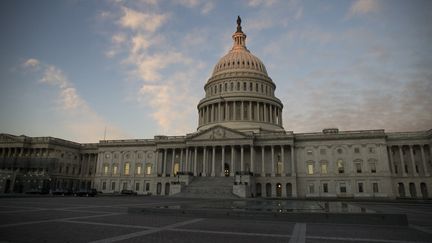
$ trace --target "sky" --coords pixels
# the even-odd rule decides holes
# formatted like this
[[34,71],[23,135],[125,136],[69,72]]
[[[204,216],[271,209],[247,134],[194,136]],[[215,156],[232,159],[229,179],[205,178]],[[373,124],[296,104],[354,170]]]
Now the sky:
[[277,86],[275,94],[283,102],[283,121],[285,130],[297,133],[318,132],[325,128],[334,127],[344,130],[384,129],[388,132],[432,130],[432,0],[327,0],[323,1],[299,0],[208,0],[105,0],[41,0],[35,1],[5,0],[0,2],[0,133],[33,136],[50,136],[78,142],[96,142],[103,139],[135,139],[152,138],[156,135],[183,135],[197,131],[197,104],[204,96],[204,86],[218,60],[229,51],[232,45],[232,35],[236,29],[236,17],[240,15],[248,49],[263,61],[270,76]]

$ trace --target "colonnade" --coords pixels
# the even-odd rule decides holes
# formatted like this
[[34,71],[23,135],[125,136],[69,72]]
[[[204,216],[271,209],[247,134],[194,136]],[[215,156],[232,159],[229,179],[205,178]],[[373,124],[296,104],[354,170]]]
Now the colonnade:
[[252,101],[225,101],[221,102],[213,103],[203,106],[199,110],[199,125],[202,125],[215,122],[230,121],[234,120],[245,121],[267,122],[275,124],[282,126],[282,108],[274,104],[264,102]]
[[[426,160],[425,150],[429,149],[429,160],[431,160],[432,154],[432,146],[425,144],[413,145],[392,145],[388,146],[389,158],[390,165],[392,174],[402,175],[402,176],[407,178],[408,174],[417,177],[421,174],[425,176],[429,176],[430,175],[428,167]],[[416,155],[416,151],[420,152],[420,155]],[[408,151],[409,155],[405,156]],[[419,169],[421,165],[422,170]],[[394,159],[397,158],[397,160]]]
[[[294,151],[292,145],[262,145],[258,146],[250,145],[211,145],[207,146],[197,146],[177,148],[161,148],[157,150],[157,174],[162,177],[169,176],[175,176],[178,174],[192,174],[195,176],[234,176],[235,173],[252,173],[258,176],[265,176],[269,177],[282,176],[293,176],[295,173]],[[291,157],[287,158],[288,153]],[[229,174],[226,174],[228,169]]]

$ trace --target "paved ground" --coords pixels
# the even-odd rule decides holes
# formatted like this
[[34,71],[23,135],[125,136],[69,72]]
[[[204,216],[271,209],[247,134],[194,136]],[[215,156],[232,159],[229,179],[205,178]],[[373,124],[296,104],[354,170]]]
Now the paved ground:
[[177,242],[225,242],[337,242],[391,242],[395,243],[404,242],[432,242],[432,204],[420,203],[351,203],[377,212],[390,213],[404,213],[408,215],[410,226],[384,226],[304,223],[286,222],[266,220],[248,220],[225,218],[211,218],[187,216],[183,217],[161,215],[127,214],[127,207],[153,207],[157,205],[176,205],[180,203],[200,203],[205,200],[174,198],[142,197],[104,197],[90,198],[62,197],[8,198],[0,198],[0,242]]

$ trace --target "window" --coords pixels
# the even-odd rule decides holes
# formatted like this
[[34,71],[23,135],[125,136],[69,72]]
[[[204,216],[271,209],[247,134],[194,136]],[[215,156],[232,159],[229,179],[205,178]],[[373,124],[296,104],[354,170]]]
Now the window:
[[419,169],[417,163],[415,166],[416,173],[419,173]]
[[372,173],[376,173],[376,165],[373,161],[372,163],[369,163],[370,171]]
[[312,193],[310,194],[314,193],[314,184],[312,183],[310,184],[309,185],[309,193]]
[[141,175],[142,171],[142,166],[141,165],[137,165],[136,169],[136,173],[137,175]]
[[326,154],[326,150],[324,149],[320,149],[320,153],[321,155],[325,155]]
[[105,158],[110,158],[110,154],[105,154]]
[[321,174],[327,174],[328,172],[328,166],[327,162],[322,162],[321,165]]
[[358,191],[359,193],[363,193],[364,191],[363,187],[363,183],[359,182],[361,183],[358,183]]
[[358,173],[362,173],[362,167],[360,162],[356,162],[355,164],[356,172]]
[[347,189],[346,191],[346,184],[344,183],[340,183],[340,192],[342,193],[346,193]]
[[405,173],[408,173],[408,165],[405,165]]
[[127,161],[124,165],[124,175],[129,175],[130,171],[130,163],[128,162]]
[[142,158],[142,154],[140,154],[142,153],[138,154],[138,158]]
[[314,173],[314,167],[312,163],[308,163],[310,164],[307,164],[307,172],[310,176],[311,175]]
[[343,160],[339,160],[337,161],[338,173],[340,174],[344,173],[344,164]]
[[139,191],[140,185],[140,183],[136,183],[135,187],[135,191]]
[[378,183],[374,182],[372,185],[373,189],[373,193],[378,193],[379,191],[378,187]]
[[109,166],[108,165],[104,165],[104,173],[106,176],[109,172]]
[[307,150],[307,155],[313,155],[313,151],[311,150]]
[[369,153],[375,153],[375,148],[373,147],[369,147]]
[[394,166],[395,172],[396,175],[398,172],[398,166],[396,165]]
[[150,183],[146,183],[146,189],[145,187],[146,191],[148,191],[150,190]]
[[102,185],[102,190],[106,190],[106,182],[103,182]]
[[149,163],[147,163],[146,166],[146,174],[149,175],[152,173],[152,165]]
[[355,149],[354,147],[354,153],[359,154],[360,152],[360,148],[356,147]]
[[115,190],[115,182],[112,182],[111,185],[111,190]]
[[119,166],[115,165],[113,167],[113,173],[115,176],[118,172],[118,167]]
[[127,182],[123,182],[123,186],[122,189],[125,190],[127,189]]
[[323,183],[323,191],[324,193],[328,193],[328,184],[327,183]]
[[337,148],[337,153],[340,154],[344,153],[343,152],[343,151],[340,147],[338,150]]

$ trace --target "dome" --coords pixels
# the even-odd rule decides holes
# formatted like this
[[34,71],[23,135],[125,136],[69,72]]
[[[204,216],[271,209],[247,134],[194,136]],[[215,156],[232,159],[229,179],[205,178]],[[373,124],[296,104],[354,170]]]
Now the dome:
[[225,56],[221,58],[215,66],[213,72],[212,76],[223,73],[235,71],[235,72],[242,71],[253,72],[267,76],[267,72],[265,67],[262,61],[251,53],[246,47],[246,36],[243,32],[240,24],[241,20],[238,23],[237,30],[232,37],[234,41],[232,49]]
[[258,72],[267,76],[267,72],[265,67],[261,60],[252,54],[246,49],[233,49],[227,54],[219,60],[219,62],[215,65],[212,76],[225,72],[234,71],[249,71]]

